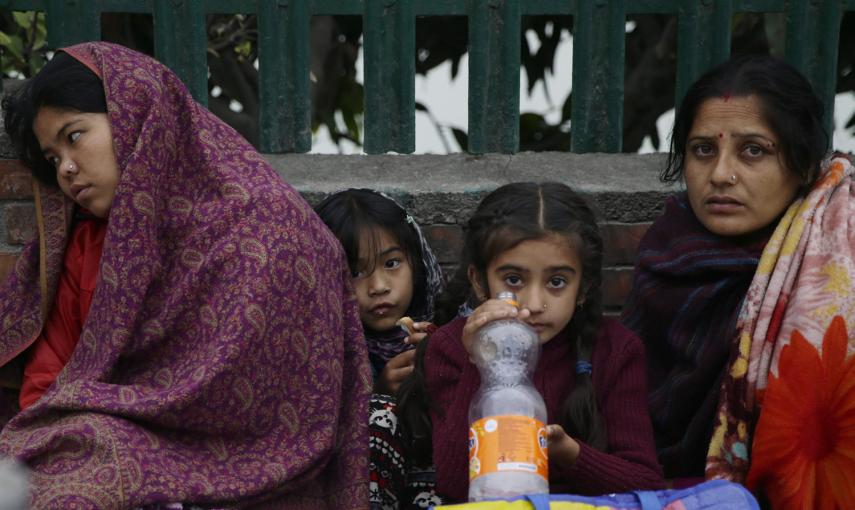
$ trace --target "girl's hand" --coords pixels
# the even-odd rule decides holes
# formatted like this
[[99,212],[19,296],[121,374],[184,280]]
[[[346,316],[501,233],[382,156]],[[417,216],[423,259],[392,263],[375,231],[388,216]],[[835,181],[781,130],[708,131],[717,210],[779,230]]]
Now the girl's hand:
[[580,446],[578,442],[572,438],[566,433],[561,425],[555,424],[547,425],[548,454],[550,459],[562,466],[572,466],[576,461],[580,452]]
[[414,331],[409,336],[404,339],[404,343],[412,345],[417,345],[430,334],[437,329],[435,325],[429,322],[417,322],[413,324]]
[[478,306],[468,318],[462,332],[462,341],[465,349],[471,358],[473,346],[476,336],[478,330],[485,325],[495,320],[513,317],[524,320],[530,316],[530,311],[525,308],[520,309],[503,300],[494,299],[490,299]]
[[[392,395],[396,394],[402,382],[414,371],[415,349],[411,349],[393,357],[388,361],[380,375],[375,385],[378,391]],[[411,345],[417,345],[438,328],[430,322],[414,322],[408,318],[409,325],[406,329],[411,333],[404,339],[404,343]]]
[[396,394],[401,384],[412,372],[414,368],[415,352],[414,348],[394,356],[387,362],[376,383],[378,392],[394,395]]

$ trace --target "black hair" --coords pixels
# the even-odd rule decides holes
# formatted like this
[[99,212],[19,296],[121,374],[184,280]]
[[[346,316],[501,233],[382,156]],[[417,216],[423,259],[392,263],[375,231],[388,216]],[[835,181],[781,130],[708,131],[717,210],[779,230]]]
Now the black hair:
[[379,249],[378,228],[385,230],[397,241],[407,257],[413,272],[413,297],[406,313],[412,316],[416,310],[424,309],[427,292],[427,278],[424,267],[420,238],[406,211],[393,201],[377,192],[369,189],[349,189],[332,194],[315,207],[316,212],[341,243],[345,251],[352,274],[365,269],[359,265],[359,254],[362,244],[368,243],[370,258],[363,263],[369,268],[373,268]]
[[[574,341],[577,361],[590,361],[602,314],[602,296],[601,292],[603,243],[594,213],[585,201],[566,185],[555,182],[537,183],[523,182],[504,185],[490,193],[482,200],[466,226],[460,265],[439,302],[437,313],[438,322],[442,323],[456,315],[459,304],[474,298],[467,268],[472,266],[482,281],[486,282],[486,271],[490,262],[502,253],[528,240],[534,240],[556,235],[566,239],[576,251],[582,263],[582,273],[580,289],[582,304],[576,310],[568,326],[570,338]],[[576,375],[575,389],[561,405],[558,421],[570,435],[599,450],[606,450],[607,439],[604,421],[598,407],[590,372]],[[410,454],[425,460],[425,437],[430,438],[429,422],[422,416],[430,404],[424,385],[421,358],[426,350],[429,338],[422,341],[417,352],[415,370],[398,392],[399,410]],[[421,414],[412,408],[422,408]]]
[[407,458],[414,466],[428,466],[432,464],[432,427],[430,415],[432,404],[428,394],[424,371],[424,360],[430,340],[429,335],[417,344],[413,371],[401,384],[396,395],[397,407],[396,413],[402,425],[400,428]]
[[680,105],[675,118],[667,164],[660,177],[663,182],[675,182],[683,178],[687,139],[692,128],[699,108],[707,100],[713,98],[755,96],[760,100],[762,117],[778,138],[784,166],[801,179],[802,189],[810,188],[818,177],[820,164],[828,149],[829,137],[823,125],[824,106],[809,83],[802,74],[786,62],[767,55],[754,55],[732,59],[710,70],[693,83],[686,93]]
[[56,185],[56,170],[44,157],[39,143],[33,131],[33,122],[40,109],[47,106],[59,109],[89,113],[107,113],[107,104],[102,80],[84,64],[66,53],[58,52],[35,76],[26,82],[13,94],[4,98],[2,104],[4,115],[4,127],[21,159],[39,181],[51,185]]

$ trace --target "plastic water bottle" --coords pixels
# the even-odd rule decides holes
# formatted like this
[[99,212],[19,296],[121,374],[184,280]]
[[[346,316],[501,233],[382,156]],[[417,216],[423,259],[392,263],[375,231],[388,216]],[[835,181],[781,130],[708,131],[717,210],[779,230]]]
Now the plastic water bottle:
[[[469,500],[506,499],[524,494],[549,493],[546,421],[547,415],[544,400],[531,382],[540,354],[540,342],[534,329],[518,319],[505,319],[490,322],[479,330],[473,348],[473,359],[480,372],[481,385],[469,406],[469,475]],[[496,297],[517,306],[516,296],[509,292],[502,292]]]

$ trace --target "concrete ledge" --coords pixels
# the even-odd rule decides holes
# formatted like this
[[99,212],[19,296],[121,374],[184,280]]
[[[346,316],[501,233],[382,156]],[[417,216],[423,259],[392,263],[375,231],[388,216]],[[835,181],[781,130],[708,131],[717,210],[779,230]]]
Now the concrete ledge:
[[464,221],[485,194],[503,184],[516,181],[557,181],[566,183],[590,199],[604,221],[632,223],[653,221],[661,212],[665,197],[674,192],[676,188],[661,183],[657,177],[664,166],[664,154],[641,155],[631,154],[581,154],[553,153],[521,153],[513,155],[490,154],[478,156],[466,154],[442,155],[350,155],[264,155],[282,177],[304,195],[310,202],[315,203],[330,193],[350,187],[367,187],[383,191],[395,197],[421,222],[427,224],[457,224]]
[[[617,314],[631,286],[633,265],[638,243],[652,221],[660,215],[665,198],[676,190],[659,182],[658,175],[664,164],[665,155],[544,153],[521,153],[514,155],[383,155],[375,156],[307,155],[265,155],[280,175],[314,204],[332,192],[351,187],[367,187],[383,191],[395,197],[418,219],[443,268],[449,272],[456,266],[463,234],[462,226],[484,195],[501,185],[516,181],[557,181],[566,183],[588,198],[599,214],[605,245],[603,293],[606,310]],[[0,161],[0,279],[6,276],[23,244],[35,234],[35,220],[32,213],[32,194],[24,183],[29,177],[18,161]]]
[[[666,197],[675,191],[675,187],[663,184],[657,179],[665,160],[665,155],[542,153],[522,153],[514,155],[491,154],[478,156],[465,154],[443,155],[326,155],[270,154],[264,155],[281,176],[314,204],[332,192],[351,187],[367,187],[383,191],[395,197],[425,226],[460,225],[464,223],[483,196],[499,186],[513,181],[557,181],[567,183],[588,198],[603,223],[643,224],[651,222],[660,215]],[[28,171],[16,160],[0,160],[0,248],[15,249],[7,242],[7,209],[32,200]]]

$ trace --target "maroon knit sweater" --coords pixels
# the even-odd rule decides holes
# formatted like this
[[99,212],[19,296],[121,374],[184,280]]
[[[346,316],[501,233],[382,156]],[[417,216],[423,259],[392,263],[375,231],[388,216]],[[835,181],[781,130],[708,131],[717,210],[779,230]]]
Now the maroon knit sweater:
[[[554,493],[572,493],[593,495],[642,489],[658,489],[664,487],[661,469],[656,460],[651,423],[647,413],[645,365],[642,342],[633,333],[612,319],[604,319],[592,354],[593,382],[597,400],[607,428],[608,452],[600,452],[581,442],[580,454],[573,466],[559,466],[550,461],[550,490]],[[432,406],[431,415],[433,430],[433,458],[436,469],[437,493],[452,502],[466,501],[468,492],[468,409],[472,397],[480,385],[480,377],[476,367],[470,361],[461,341],[465,318],[458,318],[439,329],[431,336],[425,359],[425,375]],[[567,337],[566,330],[543,345],[542,354],[534,374],[534,384],[545,400],[549,423],[554,423],[561,404],[575,386],[575,348]]]

